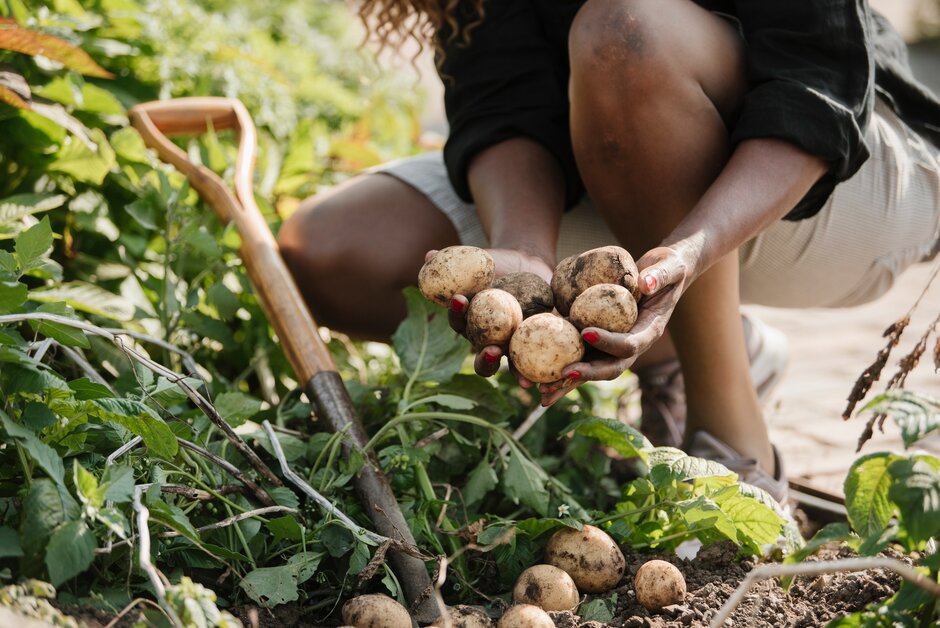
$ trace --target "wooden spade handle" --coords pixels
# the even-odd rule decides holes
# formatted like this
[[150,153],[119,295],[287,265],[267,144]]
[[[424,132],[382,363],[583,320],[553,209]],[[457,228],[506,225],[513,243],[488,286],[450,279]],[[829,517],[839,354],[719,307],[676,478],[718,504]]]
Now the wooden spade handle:
[[[320,371],[337,371],[336,365],[319,335],[316,324],[279,252],[278,245],[254,200],[252,176],[257,147],[255,127],[248,112],[239,100],[211,97],[200,97],[143,103],[132,108],[129,115],[132,124],[141,134],[147,144],[155,149],[160,157],[188,176],[191,184],[215,211],[223,222],[234,221],[242,240],[241,251],[244,264],[265,311],[283,346],[296,375],[305,383]],[[208,130],[210,126],[215,129],[235,128],[239,143],[234,176],[236,199],[222,180],[208,168],[191,162],[185,152],[168,139],[167,134],[199,134]]]
[[[253,286],[294,370],[317,409],[317,413],[332,431],[345,432],[354,447],[362,449],[367,441],[367,437],[330,353],[319,335],[317,326],[281,256],[276,242],[254,199],[252,182],[257,143],[255,126],[241,101],[225,98],[201,97],[142,103],[129,111],[131,123],[141,134],[146,144],[155,149],[160,157],[188,176],[191,185],[216,212],[223,222],[233,221],[242,239],[241,256]],[[388,482],[370,451],[367,461],[354,480],[359,499],[379,533],[414,547],[415,541]],[[185,153],[168,139],[167,134],[200,134],[210,129],[235,129],[239,143],[234,176],[235,196],[215,173],[190,161]],[[439,614],[430,592],[430,579],[423,561],[400,551],[391,551],[389,557],[407,598],[414,606],[415,616],[425,624],[434,620]]]

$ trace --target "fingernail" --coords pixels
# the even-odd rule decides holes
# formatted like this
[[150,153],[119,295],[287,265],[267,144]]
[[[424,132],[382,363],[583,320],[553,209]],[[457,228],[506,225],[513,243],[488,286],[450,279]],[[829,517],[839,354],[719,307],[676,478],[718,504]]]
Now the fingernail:
[[464,303],[460,300],[456,298],[453,298],[450,303],[451,310],[457,313],[462,313],[464,309]]
[[483,357],[485,362],[491,364],[495,363],[499,361],[500,356],[489,352],[484,352]]
[[566,377],[566,379],[571,380],[576,380],[580,379],[581,375],[580,372],[576,371],[571,371]]
[[599,339],[599,334],[593,331],[589,331],[582,334],[583,340],[591,344],[596,343]]
[[654,276],[650,275],[645,275],[645,282],[648,289],[651,292],[655,290],[657,285],[657,282]]

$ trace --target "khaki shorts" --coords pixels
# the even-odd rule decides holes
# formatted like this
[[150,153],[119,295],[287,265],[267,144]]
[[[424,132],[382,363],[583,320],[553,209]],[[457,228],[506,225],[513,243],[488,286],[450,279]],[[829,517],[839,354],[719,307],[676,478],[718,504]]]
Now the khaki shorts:
[[[871,301],[888,290],[903,270],[911,264],[932,259],[940,249],[940,151],[906,126],[882,101],[878,100],[866,140],[873,155],[853,178],[839,185],[817,215],[799,222],[779,221],[739,248],[742,302],[781,307],[846,307]],[[464,244],[487,247],[488,241],[473,206],[461,200],[450,185],[440,152],[395,161],[372,170],[393,176],[419,190],[451,220]],[[564,215],[557,252],[558,260],[584,250],[618,243],[589,199],[585,200]]]

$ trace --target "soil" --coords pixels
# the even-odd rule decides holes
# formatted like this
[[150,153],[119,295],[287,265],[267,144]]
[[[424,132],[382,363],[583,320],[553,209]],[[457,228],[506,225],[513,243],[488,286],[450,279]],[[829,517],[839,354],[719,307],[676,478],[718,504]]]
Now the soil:
[[[703,548],[694,560],[682,560],[673,555],[626,552],[627,570],[621,587],[614,589],[618,595],[616,615],[609,625],[626,628],[665,628],[707,625],[754,565],[753,561],[736,561],[736,547],[729,543]],[[900,581],[893,573],[882,570],[872,570],[867,572],[849,573],[797,578],[789,590],[785,591],[776,579],[755,583],[726,625],[754,627],[821,627],[831,620],[863,609],[870,603],[885,599],[897,591]],[[676,564],[686,579],[688,595],[684,603],[667,607],[658,612],[649,612],[637,602],[632,586],[633,575],[643,562],[657,558]],[[557,626],[565,628],[600,628],[598,622],[581,622],[571,613],[553,614]],[[850,550],[833,548],[823,551],[811,560],[823,560],[855,556]],[[890,555],[908,562],[898,554]],[[609,592],[600,597],[611,597]]]
[[[625,551],[626,571],[620,587],[616,588],[617,602],[615,617],[609,624],[585,620],[570,612],[549,613],[559,628],[601,628],[606,625],[622,628],[676,628],[690,626],[706,626],[754,565],[753,561],[736,559],[737,547],[730,543],[722,543],[703,548],[693,560],[685,560],[669,554]],[[749,627],[797,628],[823,626],[831,620],[863,609],[869,604],[885,599],[897,591],[900,581],[894,573],[878,570],[797,578],[787,592],[776,579],[755,583],[731,617],[730,626]],[[633,576],[642,564],[655,557],[675,564],[686,579],[688,594],[684,603],[667,607],[657,612],[649,612],[637,602],[632,584]],[[269,610],[246,606],[229,610],[247,626],[313,628],[338,624],[338,612],[325,622],[321,621],[326,609],[303,608],[300,604],[291,603]],[[102,626],[109,619],[89,609],[67,607],[62,609],[90,626]],[[833,547],[824,549],[809,560],[828,560],[856,556],[850,549]],[[131,612],[118,625],[130,625],[139,615]],[[911,564],[903,555],[889,551],[885,554]],[[610,598],[612,591],[598,596],[587,596],[586,601],[596,598]]]

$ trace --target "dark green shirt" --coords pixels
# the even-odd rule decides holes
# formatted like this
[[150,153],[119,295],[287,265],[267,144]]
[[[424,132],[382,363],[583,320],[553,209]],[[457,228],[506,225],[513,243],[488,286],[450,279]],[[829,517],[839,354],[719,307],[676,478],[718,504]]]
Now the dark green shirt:
[[[904,42],[882,17],[870,11],[865,0],[698,0],[702,8],[736,18],[746,45],[747,76],[750,86],[737,118],[729,125],[729,142],[733,146],[749,138],[770,137],[786,140],[831,163],[829,171],[785,218],[796,220],[816,215],[838,182],[850,178],[870,155],[864,137],[877,91],[910,126],[940,146],[940,101],[910,75]],[[584,193],[572,153],[569,131],[567,38],[571,22],[584,0],[487,0],[484,22],[472,31],[469,45],[445,44],[445,58],[441,69],[450,134],[443,153],[451,181],[461,198],[471,201],[467,178],[468,163],[477,152],[500,141],[521,136],[537,140],[554,154],[565,172],[568,206],[574,204]],[[446,30],[439,35],[447,41]]]

